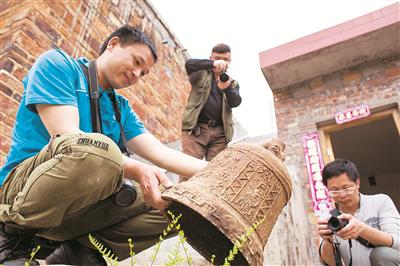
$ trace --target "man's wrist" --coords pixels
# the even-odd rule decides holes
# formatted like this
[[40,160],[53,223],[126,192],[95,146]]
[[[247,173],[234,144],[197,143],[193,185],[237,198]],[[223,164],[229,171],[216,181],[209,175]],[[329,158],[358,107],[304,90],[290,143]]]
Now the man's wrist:
[[360,221],[360,227],[358,236],[363,237],[364,237],[365,234],[368,234],[368,229],[369,231],[370,226],[365,223]]
[[[324,265],[328,265],[323,258],[322,253],[323,253],[322,250],[323,250],[327,247],[325,247],[327,244],[328,242],[328,245],[333,245],[333,244],[330,239],[323,239],[320,244],[318,254],[319,252],[319,256],[320,260],[323,264]],[[325,255],[327,251],[325,249]]]
[[229,86],[230,87],[228,87],[225,89],[222,90],[226,93],[234,93],[234,92],[233,88]]

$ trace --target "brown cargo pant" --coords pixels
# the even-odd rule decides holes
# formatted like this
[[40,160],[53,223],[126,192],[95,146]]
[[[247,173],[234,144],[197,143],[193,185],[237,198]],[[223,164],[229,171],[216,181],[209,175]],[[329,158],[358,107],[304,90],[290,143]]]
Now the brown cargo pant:
[[95,133],[79,133],[77,134],[65,134],[54,137],[37,155],[27,159],[12,170],[7,177],[0,192],[0,217],[2,222],[11,222],[27,228],[33,228],[40,229],[38,235],[52,240],[61,241],[76,239],[88,247],[93,247],[88,240],[88,233],[95,233],[95,237],[112,250],[122,260],[129,257],[128,237],[132,239],[137,253],[155,244],[159,236],[168,225],[168,221],[161,212],[152,208],[144,202],[139,184],[135,183],[138,194],[136,201],[129,207],[119,207],[113,203],[111,195],[119,190],[122,184],[123,176],[123,158],[119,149],[113,141],[104,135]]
[[199,123],[200,134],[197,136],[186,129],[182,131],[182,150],[183,152],[199,159],[203,159],[205,157],[206,161],[211,161],[215,156],[227,147],[226,139],[223,126],[217,126],[213,127],[203,123]]

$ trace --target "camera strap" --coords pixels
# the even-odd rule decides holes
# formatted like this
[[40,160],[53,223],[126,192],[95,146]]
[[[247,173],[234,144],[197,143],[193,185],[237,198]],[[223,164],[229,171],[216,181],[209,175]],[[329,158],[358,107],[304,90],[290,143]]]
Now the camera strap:
[[333,249],[335,264],[335,266],[340,266],[342,265],[341,256],[339,248],[340,243],[335,240],[333,242]]
[[[326,241],[325,239],[320,243],[319,250],[319,256],[320,260],[324,266],[329,266],[329,264],[328,264],[323,260],[322,255],[322,251],[325,240]],[[333,251],[335,260],[336,262],[335,251],[335,246],[332,241],[328,240],[327,241],[332,244]],[[337,266],[336,264],[335,266]]]
[[131,154],[128,150],[127,147],[127,142],[126,137],[121,121],[121,114],[119,109],[118,104],[115,93],[115,90],[113,90],[112,93],[109,94],[109,96],[113,103],[114,113],[115,111],[115,116],[120,128],[120,133],[123,143],[124,147],[122,151],[122,152],[126,153],[129,158]]
[[[98,81],[96,61],[91,61],[87,68],[85,64],[79,63],[88,82],[89,88],[90,102],[90,106],[92,122],[92,131],[98,133],[102,133],[101,117],[99,105],[99,101],[100,95],[98,87]],[[120,131],[120,135],[122,139],[124,147],[121,150],[122,152],[127,154],[128,158],[132,154],[128,151],[127,146],[126,136],[123,127],[121,123],[121,113],[119,109],[114,89],[110,94],[108,94],[113,104],[114,114],[115,112],[115,117],[119,125]]]
[[349,266],[352,266],[352,244],[351,239],[348,240],[349,244],[349,255],[350,257]]
[[[333,248],[333,252],[334,256],[335,266],[341,266],[342,264],[341,254],[340,251],[339,246],[340,244],[335,238],[333,242],[332,241]],[[352,244],[351,239],[348,240],[349,244],[349,258],[350,256],[349,266],[352,266]],[[321,258],[321,253],[320,256]]]
[[356,240],[361,244],[368,248],[374,248],[377,247],[365,239],[361,237],[357,237]]
[[[340,266],[341,264],[341,256],[339,248],[340,243],[336,241],[334,241],[332,242],[333,246],[333,250],[335,262],[335,266]],[[358,237],[356,240],[363,245],[369,248],[371,248],[375,247],[375,246],[363,238],[362,237]],[[352,243],[351,239],[348,240],[349,246],[349,258],[350,258],[349,262],[349,266],[352,266]],[[321,251],[320,253],[320,258],[321,256]]]
[[98,90],[98,89],[97,67],[95,61],[91,61],[89,64],[88,69],[85,68],[86,72],[85,75],[89,84],[90,105],[92,122],[92,129],[93,131],[98,133],[102,133],[102,128],[100,116],[99,101],[100,94]]

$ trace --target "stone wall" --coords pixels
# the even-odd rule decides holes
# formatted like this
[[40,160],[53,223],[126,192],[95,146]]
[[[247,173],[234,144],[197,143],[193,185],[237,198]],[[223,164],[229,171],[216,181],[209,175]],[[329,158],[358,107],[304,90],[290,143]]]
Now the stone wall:
[[61,48],[73,57],[85,56],[92,60],[96,57],[103,41],[109,34],[122,25],[128,24],[140,28],[152,38],[158,49],[159,61],[147,76],[133,86],[119,92],[128,98],[134,109],[149,130],[164,143],[173,142],[180,138],[180,124],[184,107],[190,88],[184,69],[184,62],[186,55],[179,42],[164,24],[152,7],[147,1],[103,0],[105,1],[91,0],[57,1],[53,0],[23,1],[1,1],[0,13],[1,17],[0,38],[0,133],[1,137],[0,148],[0,165],[4,165],[4,160],[10,145],[12,128],[15,120],[16,113],[23,91],[23,87],[21,81],[38,56],[45,51],[52,48]]

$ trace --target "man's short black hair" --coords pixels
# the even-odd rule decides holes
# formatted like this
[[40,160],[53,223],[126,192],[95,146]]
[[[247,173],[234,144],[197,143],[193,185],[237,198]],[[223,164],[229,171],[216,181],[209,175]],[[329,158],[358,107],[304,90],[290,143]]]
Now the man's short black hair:
[[99,55],[100,55],[105,51],[110,40],[114,37],[119,37],[121,46],[123,46],[129,44],[139,43],[147,45],[151,51],[152,54],[154,58],[155,63],[156,62],[158,58],[156,48],[154,44],[147,35],[146,36],[143,32],[136,28],[132,27],[128,25],[125,25],[113,32],[104,42],[101,47]]
[[223,43],[220,43],[216,45],[212,48],[212,53],[226,53],[231,52],[231,50],[229,46]]
[[344,159],[336,159],[325,166],[322,172],[322,180],[324,185],[327,186],[327,180],[333,177],[341,175],[341,174],[346,173],[349,178],[353,181],[356,181],[360,176],[359,172],[354,162]]

